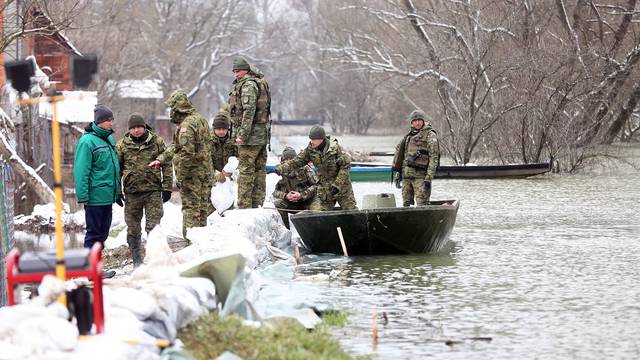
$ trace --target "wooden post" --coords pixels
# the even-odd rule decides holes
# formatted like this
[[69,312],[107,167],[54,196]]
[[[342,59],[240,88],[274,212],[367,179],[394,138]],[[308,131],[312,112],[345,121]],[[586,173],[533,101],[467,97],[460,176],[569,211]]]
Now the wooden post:
[[372,305],[372,318],[373,322],[372,337],[372,346],[374,350],[376,349],[378,340],[378,332],[377,311],[377,307],[376,305]]
[[337,227],[337,230],[342,248],[344,256],[349,256],[347,250],[346,246],[341,229],[341,227]]
[[296,242],[294,251],[295,255],[295,259],[296,265],[298,265],[302,264],[302,260],[300,256],[300,252],[299,248],[300,246],[298,242],[297,244]]

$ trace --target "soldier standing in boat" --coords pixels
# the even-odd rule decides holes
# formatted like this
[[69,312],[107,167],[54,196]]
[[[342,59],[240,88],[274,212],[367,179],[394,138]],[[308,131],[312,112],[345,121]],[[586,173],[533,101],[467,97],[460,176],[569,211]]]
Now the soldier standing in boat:
[[336,138],[332,136],[326,136],[325,130],[319,126],[314,126],[309,131],[310,144],[294,158],[285,164],[278,164],[275,169],[277,174],[285,174],[294,169],[301,168],[309,162],[313,163],[319,175],[319,180],[317,186],[316,195],[310,206],[310,210],[331,210],[337,202],[343,210],[357,209],[349,174],[351,161],[349,155],[343,151]]
[[[290,172],[282,174],[282,178],[276,185],[273,195],[275,208],[289,210],[304,210],[309,209],[316,193],[316,186],[317,180],[314,172],[310,169],[308,165],[298,168],[293,168]],[[285,164],[293,159],[297,155],[294,149],[286,146],[282,153],[281,159],[281,163]],[[287,211],[278,210],[287,228],[289,228],[289,224]]]
[[414,196],[416,206],[423,206],[428,205],[431,193],[431,183],[435,175],[439,160],[440,155],[438,142],[436,133],[433,129],[431,123],[423,112],[419,110],[413,110],[409,116],[409,120],[411,124],[411,130],[396,147],[392,170],[402,175],[402,190],[403,206],[407,207],[414,204]]

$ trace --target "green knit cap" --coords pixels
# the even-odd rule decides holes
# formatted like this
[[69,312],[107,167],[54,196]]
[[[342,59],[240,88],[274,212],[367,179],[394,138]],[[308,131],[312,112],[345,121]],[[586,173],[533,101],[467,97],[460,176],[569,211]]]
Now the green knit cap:
[[291,147],[288,146],[284,148],[284,149],[281,156],[282,160],[286,160],[293,159],[296,155],[296,151]]
[[213,128],[216,129],[220,128],[229,129],[229,121],[226,115],[222,114],[223,113],[219,113],[214,117],[213,124]]
[[321,127],[316,125],[311,128],[309,132],[309,138],[312,139],[324,139],[326,136],[325,130]]
[[140,126],[145,127],[145,121],[142,115],[138,113],[133,113],[129,116],[128,123],[128,129],[129,129]]
[[423,111],[419,110],[415,109],[417,110],[412,111],[409,116],[409,121],[411,122],[414,120],[418,120],[418,119],[422,120],[426,123],[428,121],[426,115]]
[[240,57],[236,57],[233,61],[233,65],[232,69],[233,71],[240,70],[250,70],[250,65],[244,58]]

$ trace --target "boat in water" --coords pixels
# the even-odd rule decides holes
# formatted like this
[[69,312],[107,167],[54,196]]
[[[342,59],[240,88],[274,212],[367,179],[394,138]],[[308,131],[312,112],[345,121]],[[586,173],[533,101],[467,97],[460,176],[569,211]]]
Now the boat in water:
[[[543,163],[517,164],[495,165],[442,165],[437,168],[435,178],[438,179],[489,179],[522,178],[543,174],[551,171],[551,163],[547,162]],[[391,182],[391,165],[382,163],[352,162],[350,173],[351,180],[357,182]],[[267,165],[267,173],[273,172],[276,165]]]
[[394,194],[365,195],[362,209],[351,210],[311,211],[302,211],[289,217],[295,227],[307,251],[311,253],[322,253],[343,254],[341,235],[348,255],[422,254],[439,252],[445,248],[455,223],[459,204],[459,200],[449,200],[431,201],[430,205],[414,207],[396,207]]

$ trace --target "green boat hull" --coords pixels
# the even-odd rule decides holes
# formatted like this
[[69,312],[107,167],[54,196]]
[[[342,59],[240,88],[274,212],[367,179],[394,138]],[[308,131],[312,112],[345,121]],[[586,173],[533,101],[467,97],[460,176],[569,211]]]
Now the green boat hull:
[[360,210],[337,210],[321,212],[304,211],[290,216],[290,220],[294,225],[307,251],[311,253],[321,253],[344,254],[337,229],[340,227],[349,256],[358,255],[421,254],[438,252],[444,249],[455,222],[460,201],[454,200],[447,201],[435,201],[430,205],[422,207],[394,208],[384,208]]

